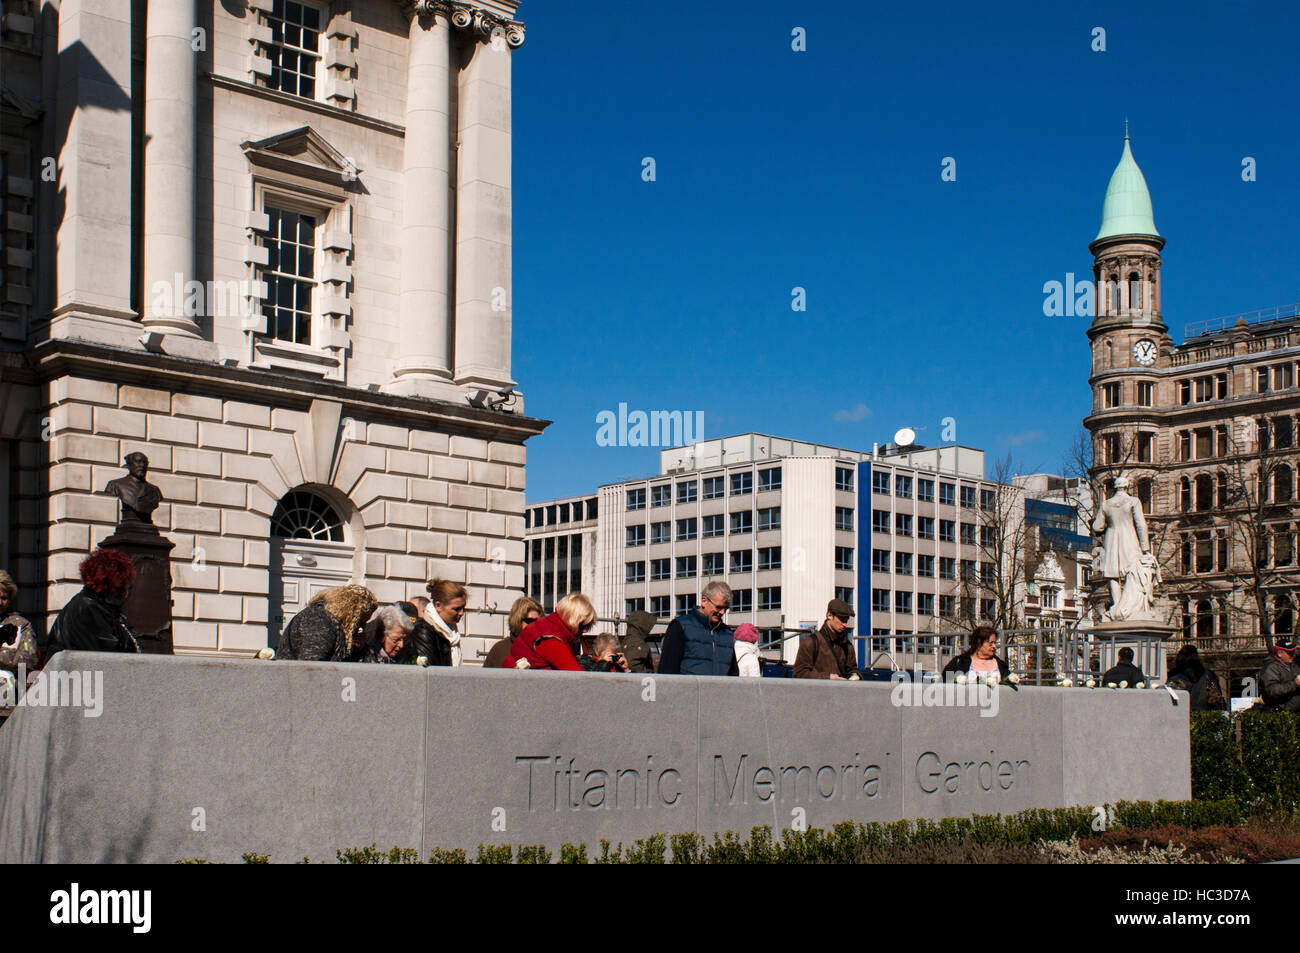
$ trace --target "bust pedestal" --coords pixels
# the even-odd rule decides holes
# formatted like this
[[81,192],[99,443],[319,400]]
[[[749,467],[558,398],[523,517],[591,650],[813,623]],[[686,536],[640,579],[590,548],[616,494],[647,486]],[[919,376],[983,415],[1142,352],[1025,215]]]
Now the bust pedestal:
[[101,548],[117,550],[128,556],[136,570],[136,578],[122,611],[130,627],[137,637],[144,653],[173,654],[170,554],[175,544],[163,537],[153,524],[124,521],[99,544]]

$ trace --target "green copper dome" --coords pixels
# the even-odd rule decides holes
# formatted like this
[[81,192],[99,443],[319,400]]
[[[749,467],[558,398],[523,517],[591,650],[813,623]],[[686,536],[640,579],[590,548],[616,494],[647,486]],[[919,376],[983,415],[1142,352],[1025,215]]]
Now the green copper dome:
[[1122,155],[1109,183],[1104,202],[1102,220],[1100,230],[1094,241],[1121,235],[1146,235],[1160,237],[1154,223],[1151,199],[1143,174],[1132,156],[1129,138],[1126,134]]

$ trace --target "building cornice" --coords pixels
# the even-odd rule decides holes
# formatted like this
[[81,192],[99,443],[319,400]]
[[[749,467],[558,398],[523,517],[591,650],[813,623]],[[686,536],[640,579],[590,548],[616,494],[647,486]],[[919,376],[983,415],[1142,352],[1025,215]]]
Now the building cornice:
[[409,16],[441,15],[446,17],[453,28],[476,39],[491,42],[494,36],[502,36],[508,47],[517,48],[523,44],[525,37],[524,23],[507,15],[505,5],[499,5],[499,10],[486,9],[482,6],[458,0],[406,0],[405,8]]
[[282,372],[227,365],[216,367],[208,362],[113,347],[81,340],[56,339],[41,343],[29,353],[39,382],[74,374],[124,384],[210,396],[307,411],[315,399],[338,401],[347,413],[410,428],[459,433],[494,440],[523,441],[542,432],[552,421],[505,412],[495,412],[435,399],[405,396],[350,387],[338,382],[288,376]]
[[405,137],[405,127],[379,118],[341,109],[337,107],[262,87],[224,75],[210,72],[201,74],[201,78],[215,86],[320,115],[401,137]]

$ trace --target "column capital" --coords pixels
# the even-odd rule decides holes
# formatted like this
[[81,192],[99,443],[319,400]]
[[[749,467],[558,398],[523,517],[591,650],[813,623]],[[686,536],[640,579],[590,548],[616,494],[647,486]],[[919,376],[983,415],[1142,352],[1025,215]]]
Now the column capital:
[[454,29],[471,35],[476,39],[493,42],[494,37],[499,36],[508,47],[517,48],[525,41],[524,22],[512,19],[462,0],[407,0],[406,7],[409,16],[440,15],[446,17]]

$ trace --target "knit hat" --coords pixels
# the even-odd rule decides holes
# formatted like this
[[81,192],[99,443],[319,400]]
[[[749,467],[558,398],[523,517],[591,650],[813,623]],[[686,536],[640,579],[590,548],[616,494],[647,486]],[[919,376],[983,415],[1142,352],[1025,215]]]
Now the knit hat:
[[759,639],[759,633],[753,624],[743,623],[734,629],[734,638],[738,641],[752,643],[756,643]]
[[1277,638],[1274,643],[1274,648],[1282,651],[1291,652],[1296,650],[1296,644],[1293,638],[1289,636],[1283,636]]

